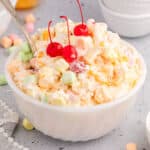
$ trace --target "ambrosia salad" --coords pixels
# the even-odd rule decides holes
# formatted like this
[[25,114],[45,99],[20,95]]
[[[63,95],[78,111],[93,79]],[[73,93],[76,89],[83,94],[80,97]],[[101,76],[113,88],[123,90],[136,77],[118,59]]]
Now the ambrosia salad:
[[[50,28],[51,21],[48,29],[39,29],[37,33],[32,36],[37,48],[37,51],[32,52],[26,42],[19,47],[20,50],[12,61],[8,66],[8,69],[17,87],[26,94],[31,96],[37,100],[47,104],[63,106],[84,106],[97,105],[116,100],[119,97],[126,95],[135,87],[141,75],[141,64],[139,56],[135,49],[122,41],[118,35],[107,30],[106,24],[102,23],[96,23],[94,19],[89,19],[86,24],[88,31],[88,35],[78,35],[73,28],[79,24],[69,20],[69,21],[58,23],[54,26]],[[67,19],[63,15],[62,18]],[[70,25],[67,26],[66,22]]]

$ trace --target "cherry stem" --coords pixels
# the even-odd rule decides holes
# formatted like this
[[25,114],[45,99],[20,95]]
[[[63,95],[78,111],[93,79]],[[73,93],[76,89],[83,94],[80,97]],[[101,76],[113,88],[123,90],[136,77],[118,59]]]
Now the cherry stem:
[[48,23],[48,31],[51,44],[52,43],[52,39],[51,35],[50,28],[52,22],[51,19]]
[[83,13],[81,5],[80,0],[76,0],[78,4],[80,11],[82,22],[82,24],[84,24],[84,20]]
[[68,17],[66,16],[60,16],[60,18],[65,19],[67,24],[68,36],[68,40],[70,46],[70,31],[69,26]]

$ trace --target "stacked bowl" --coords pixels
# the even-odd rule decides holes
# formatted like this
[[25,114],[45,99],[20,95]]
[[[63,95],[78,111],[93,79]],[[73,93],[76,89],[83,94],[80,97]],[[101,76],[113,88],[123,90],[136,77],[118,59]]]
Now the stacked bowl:
[[[0,19],[1,17],[0,22],[0,35],[4,33],[8,27],[9,23],[11,19],[11,17],[9,13],[10,12],[7,12],[3,5],[2,5],[0,1]],[[16,0],[10,0],[10,2],[11,2],[14,7],[16,3]]]
[[150,0],[99,0],[100,6],[104,17],[107,23],[112,30],[118,33],[123,36],[130,37],[137,37],[145,35],[149,33],[150,33]]

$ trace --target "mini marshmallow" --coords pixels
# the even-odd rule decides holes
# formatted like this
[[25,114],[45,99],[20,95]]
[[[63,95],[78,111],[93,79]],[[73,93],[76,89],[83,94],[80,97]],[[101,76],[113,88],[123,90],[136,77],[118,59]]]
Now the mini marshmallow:
[[28,23],[35,23],[36,19],[34,15],[32,14],[28,14],[25,18],[25,22]]
[[32,23],[26,23],[25,28],[26,26],[26,30],[30,33],[32,33],[34,30],[34,24]]
[[65,71],[69,68],[69,64],[63,59],[58,59],[60,60],[57,60],[55,64],[55,68],[60,72],[64,72]]
[[14,38],[13,44],[14,46],[21,45],[23,43],[22,39],[18,38],[16,38],[15,40]]
[[41,101],[44,103],[48,103],[49,99],[48,95],[45,93],[42,95],[41,96]]
[[3,48],[7,48],[12,47],[10,46],[14,43],[13,42],[10,38],[6,37],[4,37],[0,40],[0,44]]
[[67,85],[71,85],[75,83],[76,81],[76,74],[74,72],[70,71],[67,71],[63,73],[62,78],[63,83]]
[[25,118],[22,123],[23,127],[27,130],[33,130],[35,128],[33,126],[28,119]]
[[29,75],[25,77],[23,81],[24,84],[36,84],[37,82],[37,77],[34,75]]
[[126,150],[137,150],[137,147],[135,143],[128,143],[126,147]]
[[49,35],[48,30],[44,30],[42,33],[42,40],[49,40]]
[[51,103],[51,104],[59,106],[63,106],[66,105],[66,102],[64,98],[63,97],[59,97],[57,98],[52,100]]
[[9,38],[13,41],[18,38],[18,35],[12,33],[12,34],[9,35]]
[[0,75],[0,86],[7,85],[7,81],[4,75]]

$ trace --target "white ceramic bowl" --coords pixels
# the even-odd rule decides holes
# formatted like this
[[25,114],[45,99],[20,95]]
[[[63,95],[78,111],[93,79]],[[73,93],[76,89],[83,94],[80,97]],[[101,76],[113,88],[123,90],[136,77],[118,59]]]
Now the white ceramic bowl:
[[102,0],[106,6],[114,11],[116,11],[120,13],[131,14],[150,14],[150,0]]
[[150,112],[149,112],[146,119],[146,129],[148,140],[149,144],[150,142]]
[[22,113],[32,122],[36,129],[40,131],[49,136],[59,139],[70,141],[85,141],[98,138],[104,135],[112,130],[117,127],[124,117],[124,115],[128,112],[128,108],[135,102],[138,91],[140,90],[144,82],[146,74],[146,66],[144,60],[140,54],[139,55],[142,65],[143,73],[137,85],[129,94],[114,101],[109,103],[95,106],[79,107],[67,107],[55,106],[42,103],[25,94],[19,89],[16,86],[7,70],[7,66],[18,52],[14,52],[9,58],[6,65],[6,76],[8,83],[12,89],[16,97],[16,101],[19,108]]
[[[4,33],[8,27],[9,23],[11,19],[11,18],[10,14],[9,14],[1,3],[0,4],[0,19],[1,17],[0,22],[0,35]],[[10,0],[13,6],[15,6],[16,2],[16,0]]]
[[106,7],[102,1],[99,1],[102,12],[105,19],[109,27],[114,31],[118,33],[123,36],[130,37],[137,37],[145,35],[149,33],[150,33],[150,14],[146,15],[132,15],[122,14],[112,10]]

